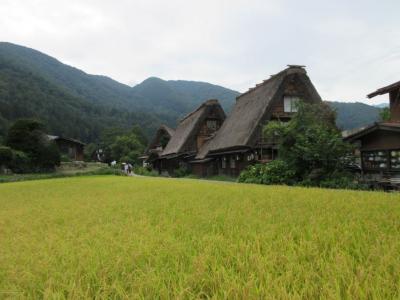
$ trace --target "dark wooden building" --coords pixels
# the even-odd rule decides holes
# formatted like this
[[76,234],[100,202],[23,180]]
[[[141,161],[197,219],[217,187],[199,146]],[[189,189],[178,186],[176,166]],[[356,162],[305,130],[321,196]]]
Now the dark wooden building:
[[57,136],[48,135],[48,138],[56,143],[61,155],[65,155],[69,157],[71,160],[76,161],[83,161],[84,159],[84,148],[85,144],[79,141],[74,139]]
[[246,166],[259,162],[267,162],[276,158],[278,154],[276,145],[271,141],[264,140],[262,132],[265,125],[272,120],[289,121],[297,110],[297,102],[302,101],[309,103],[316,103],[321,102],[321,98],[308,76],[303,66],[290,65],[284,70],[273,76],[241,95],[237,97],[235,105],[231,113],[213,138],[207,141],[191,162],[193,169],[201,169],[200,175],[205,176],[217,174],[223,174],[237,177]]
[[175,130],[165,125],[161,125],[157,131],[153,139],[150,143],[146,150],[145,155],[141,157],[147,165],[155,169],[159,169],[158,162],[159,164],[159,158],[170,140],[173,135]]
[[[179,123],[171,138],[155,163],[159,172],[167,172],[172,175],[178,168],[183,168],[196,173],[201,172],[198,167],[191,164],[189,162],[194,159],[199,151],[218,130],[224,121],[225,119],[225,114],[217,99],[212,99],[205,102],[194,111],[185,116]],[[203,168],[203,164],[199,167]]]
[[366,176],[376,180],[396,180],[400,175],[400,82],[398,82],[382,88],[381,88],[367,96],[369,99],[378,95],[389,94],[390,104],[390,121],[375,123],[369,126],[356,130],[345,136],[345,140],[349,141],[355,145],[360,158],[362,171]]

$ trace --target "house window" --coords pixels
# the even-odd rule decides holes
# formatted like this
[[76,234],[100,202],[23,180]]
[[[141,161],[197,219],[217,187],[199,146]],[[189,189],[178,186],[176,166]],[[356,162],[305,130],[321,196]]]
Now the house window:
[[207,120],[207,127],[209,130],[216,131],[217,129],[217,121],[215,120]]
[[300,98],[296,96],[284,96],[284,112],[292,113],[298,111],[298,105],[300,101]]
[[390,161],[391,169],[394,170],[400,170],[400,149],[396,149],[398,150],[391,150],[390,153]]
[[226,157],[223,157],[221,160],[221,165],[224,170],[226,167]]
[[233,155],[230,159],[230,168],[233,169],[236,167],[235,157]]
[[379,150],[381,151],[368,151],[362,152],[362,159],[364,168],[368,169],[383,170],[388,169],[389,167],[389,161],[388,152],[384,150]]

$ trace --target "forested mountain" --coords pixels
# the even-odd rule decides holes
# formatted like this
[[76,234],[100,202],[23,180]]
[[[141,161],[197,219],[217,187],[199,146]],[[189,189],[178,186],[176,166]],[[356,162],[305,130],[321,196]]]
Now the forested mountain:
[[[161,123],[165,123],[170,126],[175,126],[178,119],[194,109],[204,101],[213,98],[218,99],[228,114],[232,107],[238,92],[219,86],[203,82],[163,80],[159,78],[151,77],[134,87],[130,87],[104,76],[91,75],[73,67],[66,65],[51,57],[32,49],[8,43],[0,42],[0,136],[5,134],[7,127],[18,118],[36,118],[42,120],[47,126],[49,133],[56,135],[62,135],[83,140],[88,142],[97,140],[104,128],[117,127],[129,128],[134,124],[139,124],[146,135],[150,136]],[[359,103],[351,103],[329,102],[338,111],[338,125],[345,130],[371,123],[378,119],[379,108],[374,107]]]
[[171,80],[167,81],[154,77],[150,77],[141,83],[133,87],[133,93],[145,99],[144,105],[151,109],[159,107],[164,111],[168,111],[173,114],[185,114],[194,109],[202,102],[209,99],[214,98],[218,99],[225,111],[229,112],[233,105],[235,99],[240,93],[223,87],[204,82],[188,81],[179,80],[175,81]]
[[36,118],[44,122],[50,134],[62,135],[80,139],[84,141],[93,141],[97,139],[104,128],[113,126],[124,127],[129,127],[135,124],[140,124],[146,134],[151,134],[161,121],[156,114],[136,111],[132,107],[131,88],[106,77],[90,75],[79,70],[63,64],[53,58],[31,49],[7,43],[0,43],[0,135],[4,135],[7,128],[12,122],[19,118]]
[[337,113],[337,118],[336,122],[339,128],[343,130],[347,130],[356,128],[367,125],[379,120],[379,115],[381,108],[373,106],[358,102],[351,103],[339,102],[327,102]]
[[95,141],[103,129],[110,126],[129,127],[135,124],[140,125],[148,137],[162,122],[174,127],[179,118],[195,108],[202,102],[210,98],[219,98],[228,111],[235,98],[239,93],[228,89],[207,83],[186,81],[166,81],[156,78],[150,78],[133,88],[113,80],[107,77],[87,74],[80,70],[64,64],[49,56],[32,49],[8,43],[0,42],[0,136],[4,134],[10,123],[19,118],[37,118],[45,122],[50,133],[58,135],[64,135],[88,141]]

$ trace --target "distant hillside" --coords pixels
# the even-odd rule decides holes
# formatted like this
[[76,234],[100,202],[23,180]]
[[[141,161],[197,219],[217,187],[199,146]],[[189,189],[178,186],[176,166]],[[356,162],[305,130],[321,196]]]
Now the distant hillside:
[[[80,139],[86,142],[96,141],[104,128],[113,126],[124,127],[129,127],[135,124],[139,124],[147,136],[151,136],[159,125],[163,123],[174,127],[180,118],[197,107],[206,100],[213,98],[218,99],[227,113],[232,109],[239,92],[205,82],[186,81],[182,80],[174,81],[151,77],[134,87],[130,87],[104,76],[91,75],[73,67],[66,65],[51,57],[32,49],[8,43],[0,42],[0,137],[5,134],[8,126],[18,118],[37,118],[44,121],[48,126],[49,134],[62,135]],[[350,129],[368,124],[378,120],[380,108],[360,103],[351,103],[329,102],[331,106],[337,110],[338,124],[342,129]]]
[[88,142],[97,140],[103,128],[112,126],[127,127],[137,124],[141,126],[147,136],[151,135],[162,122],[174,127],[178,119],[196,107],[202,102],[210,98],[219,98],[226,109],[230,107],[238,93],[215,85],[200,82],[178,81],[166,81],[156,78],[149,78],[142,83],[132,88],[104,76],[91,75],[73,67],[66,65],[47,55],[32,49],[0,41],[0,136],[5,134],[8,126],[17,119],[30,117],[41,119],[47,124],[49,133],[68,136]]
[[336,110],[337,114],[337,124],[339,128],[343,130],[347,130],[356,128],[367,125],[379,120],[379,115],[381,108],[376,107],[368,105],[363,103],[358,102],[352,103],[336,102],[332,102],[326,101],[332,108]]
[[383,108],[390,106],[389,105],[389,103],[381,103],[379,104],[373,105],[374,107]]
[[235,99],[240,93],[223,87],[204,82],[186,81],[181,80],[175,81],[171,80],[167,81],[154,77],[150,77],[141,83],[133,87],[132,91],[135,98],[140,97],[147,100],[137,104],[140,108],[163,114],[167,114],[176,119],[186,114],[198,106],[206,100],[213,98],[218,99],[225,111],[229,112],[233,105]]
[[51,57],[36,50],[4,42],[0,44],[0,58],[2,63],[20,68],[27,72],[40,76],[44,79],[62,88],[72,96],[81,97],[95,104],[105,104],[125,108],[129,106],[131,100],[130,95],[131,88],[128,86],[113,80],[105,76],[90,75],[76,68],[66,65]]

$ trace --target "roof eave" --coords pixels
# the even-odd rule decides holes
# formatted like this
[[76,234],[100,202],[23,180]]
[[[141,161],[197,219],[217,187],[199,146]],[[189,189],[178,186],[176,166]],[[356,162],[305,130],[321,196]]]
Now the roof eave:
[[398,89],[400,89],[400,81],[396,82],[387,86],[377,89],[376,91],[371,93],[367,95],[368,98],[372,98],[376,96],[385,94],[389,93],[393,90]]

